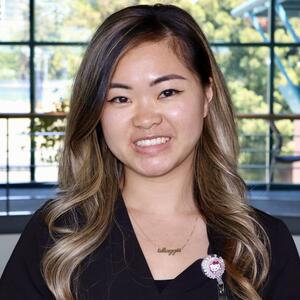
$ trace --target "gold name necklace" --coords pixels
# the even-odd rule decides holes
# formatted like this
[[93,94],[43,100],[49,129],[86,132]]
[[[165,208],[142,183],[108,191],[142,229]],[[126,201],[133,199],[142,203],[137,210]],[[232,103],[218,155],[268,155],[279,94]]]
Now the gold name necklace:
[[199,215],[196,218],[192,229],[189,235],[184,244],[180,247],[176,248],[160,247],[151,239],[149,237],[144,231],[143,229],[136,220],[133,216],[134,215],[130,214],[134,222],[140,230],[146,239],[156,248],[156,252],[160,254],[168,254],[169,256],[173,255],[173,256],[177,253],[179,253],[183,251],[183,250],[189,242],[195,230]]

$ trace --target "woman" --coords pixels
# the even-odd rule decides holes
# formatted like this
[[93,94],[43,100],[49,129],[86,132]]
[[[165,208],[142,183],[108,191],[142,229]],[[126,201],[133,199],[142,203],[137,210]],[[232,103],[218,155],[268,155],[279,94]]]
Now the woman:
[[279,299],[298,299],[297,284],[300,278],[299,257],[291,236],[282,222],[250,207],[246,202],[244,183],[236,172],[238,148],[231,102],[223,78],[203,33],[191,16],[179,8],[170,5],[140,6],[126,8],[110,16],[99,28],[90,42],[75,81],[60,168],[60,195],[37,212],[25,230],[3,274],[0,299],[113,299]]

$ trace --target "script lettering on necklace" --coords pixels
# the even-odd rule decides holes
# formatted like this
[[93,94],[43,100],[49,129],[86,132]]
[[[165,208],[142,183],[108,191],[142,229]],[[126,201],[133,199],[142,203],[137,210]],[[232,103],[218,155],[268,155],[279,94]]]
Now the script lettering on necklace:
[[157,251],[159,253],[166,253],[170,256],[171,255],[175,255],[177,253],[181,252],[181,248],[172,249],[168,249],[165,247],[161,248],[158,248]]

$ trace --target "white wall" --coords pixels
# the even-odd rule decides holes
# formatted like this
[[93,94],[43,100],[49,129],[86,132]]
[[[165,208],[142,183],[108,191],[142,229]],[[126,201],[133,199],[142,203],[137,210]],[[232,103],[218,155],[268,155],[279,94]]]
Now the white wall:
[[18,234],[3,234],[1,235],[0,236],[0,275],[1,275],[6,264],[6,263],[12,252],[14,247],[18,240],[20,235]]
[[293,236],[295,242],[298,250],[299,256],[300,254],[300,236]]
[[[0,235],[0,277],[2,273],[6,263],[19,237],[19,235],[17,234],[9,234],[5,235]],[[294,236],[294,241],[295,239],[296,245],[299,253],[300,255],[300,236]]]

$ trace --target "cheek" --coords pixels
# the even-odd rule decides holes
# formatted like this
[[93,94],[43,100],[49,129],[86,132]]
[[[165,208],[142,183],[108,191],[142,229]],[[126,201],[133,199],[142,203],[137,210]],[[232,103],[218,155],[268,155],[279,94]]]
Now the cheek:
[[191,102],[178,105],[168,112],[169,119],[174,123],[175,123],[179,130],[184,132],[188,134],[188,133],[192,133],[193,131],[197,131],[197,132],[202,130],[203,118],[203,108],[200,102],[195,101],[191,101]]
[[104,111],[101,120],[101,124],[104,137],[107,144],[109,148],[110,148],[114,147],[120,143],[120,140],[125,138],[125,134],[124,134],[126,126],[125,124],[126,120],[117,113],[109,110],[105,110],[107,111]]

